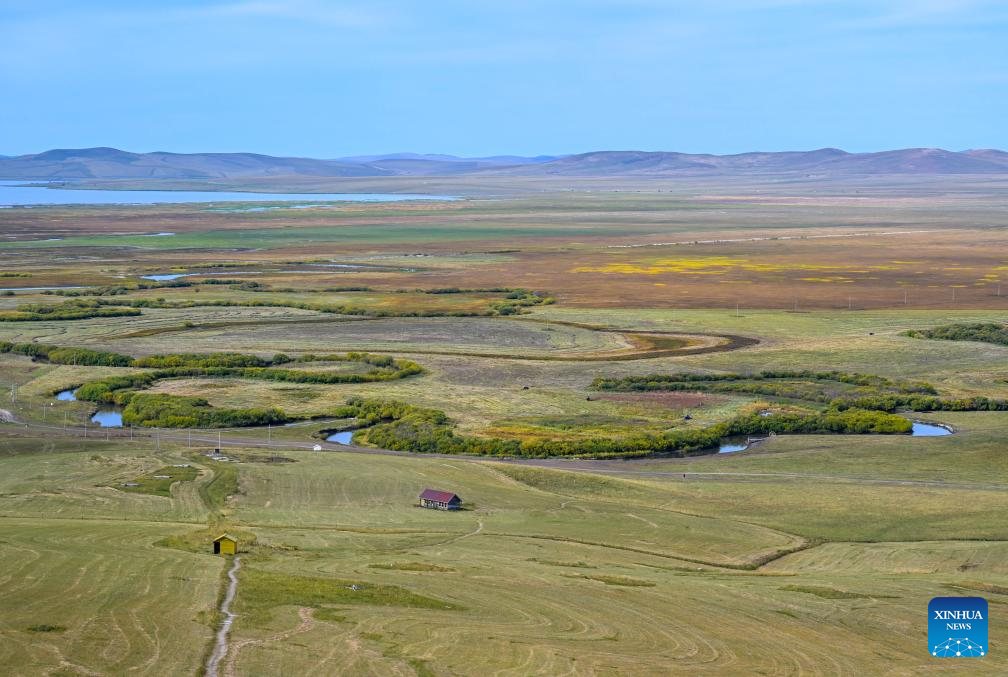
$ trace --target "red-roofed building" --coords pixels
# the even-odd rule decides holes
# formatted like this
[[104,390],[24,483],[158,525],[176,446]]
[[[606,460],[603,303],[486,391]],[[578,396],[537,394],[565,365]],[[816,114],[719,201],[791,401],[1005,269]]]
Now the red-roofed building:
[[453,493],[449,492],[431,489],[425,489],[419,497],[421,507],[432,509],[447,510],[456,510],[461,509],[462,502],[459,496]]

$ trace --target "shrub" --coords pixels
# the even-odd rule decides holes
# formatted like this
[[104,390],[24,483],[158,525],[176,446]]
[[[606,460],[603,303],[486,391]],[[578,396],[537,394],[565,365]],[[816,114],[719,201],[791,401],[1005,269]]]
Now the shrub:
[[11,322],[32,321],[67,320],[87,319],[98,317],[133,316],[140,315],[141,311],[134,308],[124,307],[109,307],[98,301],[80,300],[73,300],[57,304],[22,304],[12,311],[6,311],[0,312],[0,321]]
[[351,398],[339,415],[348,415],[371,427],[367,433],[367,441],[383,448],[411,452],[502,456],[545,457],[577,456],[598,458],[643,456],[662,453],[683,456],[714,448],[722,438],[731,435],[763,433],[824,433],[887,434],[910,433],[912,423],[901,417],[877,411],[852,410],[817,413],[745,417],[699,429],[683,429],[660,433],[643,433],[622,438],[598,438],[587,440],[518,440],[459,436],[453,432],[451,423],[443,412],[388,400]]
[[123,413],[123,423],[131,425],[161,427],[209,427],[254,426],[286,422],[290,419],[284,412],[276,408],[227,409],[211,407],[205,399],[197,397],[185,397],[165,394],[131,393]]
[[915,338],[957,341],[971,341],[984,342],[1004,345],[1008,345],[1008,326],[996,323],[963,323],[945,325],[923,330],[909,330],[903,334]]

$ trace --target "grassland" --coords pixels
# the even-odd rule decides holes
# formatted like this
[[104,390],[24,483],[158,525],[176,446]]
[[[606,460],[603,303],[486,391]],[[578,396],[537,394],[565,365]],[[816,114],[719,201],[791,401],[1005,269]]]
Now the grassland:
[[[687,482],[654,472],[632,477],[469,461],[285,451],[294,464],[237,463],[238,488],[217,527],[255,534],[240,584],[230,664],[237,674],[270,673],[279,660],[290,669],[331,673],[438,674],[535,673],[736,674],[793,672],[863,674],[865,669],[934,671],[919,645],[926,643],[920,609],[932,595],[981,593],[996,603],[1006,585],[1003,482],[977,487],[980,471],[944,486],[900,485],[900,476],[925,472],[942,450],[932,450],[915,464],[909,451],[918,440],[903,439],[906,451],[859,482],[849,471],[806,480],[763,473],[768,461],[801,463],[812,451],[765,448],[732,458],[735,470],[749,477],[704,479],[693,464]],[[178,647],[178,674],[193,674],[209,637],[216,583],[223,562],[212,555],[164,546],[170,534],[209,533],[194,512],[187,522],[126,519],[121,505],[89,506],[85,520],[65,509],[53,516],[51,501],[26,507],[21,494],[36,492],[40,468],[69,488],[133,474],[139,456],[155,468],[186,451],[96,444],[87,452],[66,441],[41,452],[17,441],[3,461],[7,482],[1,501],[5,548],[17,562],[33,552],[46,567],[14,566],[0,587],[5,600],[30,594],[31,602],[3,620],[7,664],[24,666],[23,675],[39,669],[158,672],[155,665],[169,647]],[[454,515],[414,508],[415,493],[433,479],[465,496],[472,509]],[[88,642],[89,632],[116,621],[123,629],[116,650]],[[180,483],[170,497],[116,493],[123,499],[173,504],[187,499]],[[1003,641],[1002,606],[992,602],[992,642]],[[995,655],[968,674],[998,674],[1005,662]],[[133,584],[164,591],[139,606]],[[115,595],[98,572],[120,565]],[[859,454],[883,459],[885,441],[871,441]],[[63,632],[31,633],[28,626],[58,624]],[[850,647],[840,654],[830,648],[838,636]],[[950,438],[924,441],[973,446]],[[68,600],[64,580],[77,580]],[[108,459],[95,469],[92,455]],[[97,610],[81,611],[89,598]]]
[[[591,382],[665,373],[723,374],[781,370],[846,371],[930,383],[944,397],[1008,397],[1008,348],[991,342],[921,340],[904,334],[950,324],[1005,323],[1004,197],[988,187],[953,182],[945,193],[897,185],[863,186],[858,198],[777,185],[760,195],[735,184],[697,194],[656,182],[662,193],[526,193],[526,197],[424,204],[342,205],[329,209],[220,212],[194,205],[3,209],[0,222],[13,241],[0,247],[4,273],[0,312],[68,300],[29,286],[122,287],[103,301],[170,301],[134,316],[0,323],[0,340],[76,347],[140,357],[166,353],[244,352],[260,356],[377,352],[416,361],[424,374],[388,383],[297,383],[193,375],[156,381],[145,393],[200,397],[219,408],[277,407],[298,416],[324,416],[289,426],[221,431],[229,463],[206,457],[218,435],[177,430],[115,435],[83,426],[98,404],[53,399],[56,392],[147,368],[56,364],[0,353],[1,414],[18,423],[0,423],[0,658],[7,674],[200,674],[211,645],[226,560],[211,554],[209,540],[224,530],[239,537],[242,561],[230,645],[221,674],[482,675],[1004,675],[1008,588],[1008,412],[939,412],[912,416],[952,426],[956,434],[938,438],[874,435],[780,435],[740,453],[626,461],[510,460],[385,454],[354,446],[309,451],[319,430],[355,425],[340,410],[350,397],[384,398],[444,411],[460,436],[576,442],[705,427],[758,411],[804,411],[824,403],[752,392],[599,392]],[[982,595],[990,601],[991,653],[968,664],[931,659],[926,652],[926,602],[941,595]],[[544,289],[558,300],[519,317],[377,317],[333,315],[294,304],[348,304],[380,311],[480,312],[501,298],[500,292],[424,293],[436,288],[504,288]],[[195,271],[262,284],[141,289],[141,275]],[[459,493],[467,509],[445,514],[417,508],[416,495],[427,486]],[[362,374],[357,363],[322,361],[284,365],[327,374]],[[201,306],[205,302],[275,301],[278,306]],[[851,388],[832,384],[830,397]]]

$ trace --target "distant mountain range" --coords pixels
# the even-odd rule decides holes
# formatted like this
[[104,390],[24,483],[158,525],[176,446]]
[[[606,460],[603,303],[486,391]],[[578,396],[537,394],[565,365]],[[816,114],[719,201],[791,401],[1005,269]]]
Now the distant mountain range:
[[850,153],[834,148],[793,152],[758,152],[729,155],[689,154],[672,152],[600,151],[564,156],[500,156],[469,158],[448,155],[404,153],[322,159],[279,157],[249,153],[133,153],[111,148],[52,149],[38,154],[0,158],[0,179],[70,180],[77,179],[181,179],[190,180],[282,176],[346,177],[492,175],[496,176],[647,177],[779,175],[847,176],[881,174],[1008,174],[1008,153],[998,150],[970,150],[959,152],[936,149],[908,149],[869,153]]

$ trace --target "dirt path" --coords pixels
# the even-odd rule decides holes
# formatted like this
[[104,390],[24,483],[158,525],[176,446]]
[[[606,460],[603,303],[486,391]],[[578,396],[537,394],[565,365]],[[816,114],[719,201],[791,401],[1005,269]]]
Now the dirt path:
[[240,568],[240,556],[235,556],[232,566],[228,573],[229,583],[228,588],[220,606],[220,611],[224,616],[216,637],[214,650],[207,662],[205,676],[210,677],[218,677],[218,669],[220,662],[228,653],[228,636],[231,626],[236,615],[229,609],[235,597],[238,583],[236,575]]

